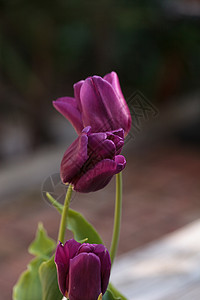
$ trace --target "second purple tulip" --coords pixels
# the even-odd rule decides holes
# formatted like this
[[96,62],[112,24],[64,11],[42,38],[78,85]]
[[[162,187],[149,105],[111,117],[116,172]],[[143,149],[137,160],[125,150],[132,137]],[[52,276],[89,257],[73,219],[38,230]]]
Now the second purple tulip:
[[90,125],[89,127],[84,128],[82,132],[66,151],[61,162],[61,178],[64,183],[71,183],[76,191],[87,193],[101,189],[107,185],[113,176],[123,170],[126,164],[126,160],[120,153],[124,143],[124,133],[123,129],[107,132],[92,133]]

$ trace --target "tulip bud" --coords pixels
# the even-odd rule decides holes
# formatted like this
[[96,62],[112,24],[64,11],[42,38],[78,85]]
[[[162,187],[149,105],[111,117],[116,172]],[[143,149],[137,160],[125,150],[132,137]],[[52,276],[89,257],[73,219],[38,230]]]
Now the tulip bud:
[[80,134],[84,127],[91,126],[92,132],[100,132],[111,131],[123,128],[125,135],[126,136],[130,129],[131,125],[131,117],[129,109],[122,93],[118,77],[115,72],[111,72],[102,78],[98,76],[93,76],[74,84],[74,98],[70,97],[62,97],[53,102],[54,107],[71,122],[78,134]]
[[57,247],[55,257],[55,262],[57,267],[58,281],[60,289],[63,295],[71,300],[97,300],[100,295],[105,293],[108,285],[110,275],[111,265],[110,256],[108,251],[103,245],[91,244],[86,244],[88,243],[81,244],[77,242],[73,239],[66,241],[65,245],[59,244]]

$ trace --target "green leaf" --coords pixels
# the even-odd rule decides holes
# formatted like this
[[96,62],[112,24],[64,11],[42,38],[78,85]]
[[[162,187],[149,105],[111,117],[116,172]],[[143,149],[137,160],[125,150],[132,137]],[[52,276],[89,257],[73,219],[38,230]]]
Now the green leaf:
[[38,270],[40,265],[44,260],[43,258],[37,258],[33,259],[28,266],[28,268],[26,271],[22,273],[16,285],[14,286],[13,291],[13,300],[42,300],[42,288],[39,276],[39,274]]
[[112,292],[108,289],[107,290],[102,299],[103,300],[121,300],[121,298],[117,297],[114,296]]
[[62,295],[60,291],[58,286],[57,275],[56,266],[54,260],[54,255],[52,258],[47,261],[42,263],[39,269],[40,278],[42,285],[42,293],[43,295],[42,300],[61,300],[63,296]]
[[28,265],[26,271],[22,273],[18,281],[13,289],[13,300],[42,300],[42,285],[40,279],[39,272],[39,268],[41,264],[50,258],[51,253],[55,248],[56,243],[48,237],[46,232],[41,223],[39,223],[38,228],[35,239],[29,247],[29,252],[37,257],[31,261]]
[[116,299],[123,300],[127,300],[127,298],[120,293],[110,282],[107,290],[103,297],[103,300],[111,300],[113,299],[118,300]]
[[102,299],[103,300],[121,300],[125,299],[123,296],[123,298],[114,294],[109,288],[108,288]]
[[[69,209],[68,213],[67,224],[67,228],[74,233],[74,238],[78,241],[82,241],[86,239],[88,243],[104,244],[101,238],[97,232],[91,224],[84,218],[82,214],[71,209]],[[60,214],[62,214],[63,205],[58,202],[48,193],[46,193],[46,195],[51,203],[57,209]]]
[[103,244],[103,242],[101,238],[97,232],[91,224],[84,218],[82,214],[71,209],[69,209],[68,213],[67,224],[67,228],[71,231],[72,231],[76,240],[79,241],[83,240],[87,238],[88,239],[87,241],[88,243]]
[[63,206],[64,205],[60,204],[55,198],[54,200],[53,196],[49,193],[47,191],[46,195],[49,200],[53,206],[57,209],[60,214],[62,214]]
[[32,254],[36,256],[40,256],[48,259],[49,257],[49,256],[55,248],[56,246],[56,244],[54,240],[48,237],[46,231],[41,223],[38,224],[38,229],[37,231],[35,240],[30,245],[28,250],[30,254]]

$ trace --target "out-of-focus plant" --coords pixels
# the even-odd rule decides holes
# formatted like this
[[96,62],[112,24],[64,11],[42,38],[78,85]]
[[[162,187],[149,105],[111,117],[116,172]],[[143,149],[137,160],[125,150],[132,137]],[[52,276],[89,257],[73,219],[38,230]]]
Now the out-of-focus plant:
[[[49,90],[56,95],[58,84],[65,91],[67,82],[70,84],[78,78],[92,74],[95,70],[99,73],[117,66],[118,72],[127,86],[134,84],[146,94],[154,97],[158,93],[165,94],[165,85],[170,85],[171,93],[180,93],[184,90],[198,88],[197,78],[199,77],[200,68],[199,41],[198,37],[199,29],[199,19],[195,18],[175,16],[172,11],[166,9],[167,4],[153,0],[149,1],[118,1],[114,3],[110,0],[99,3],[84,3],[79,0],[74,2],[70,1],[45,2],[33,1],[9,1],[1,0],[0,23],[1,27],[0,34],[1,46],[0,65],[2,74],[1,79],[3,83],[12,83],[16,90],[21,93],[23,98],[33,94],[47,99]],[[174,85],[170,81],[171,75],[176,72],[176,81]],[[112,10],[112,14],[107,14],[108,10]]]

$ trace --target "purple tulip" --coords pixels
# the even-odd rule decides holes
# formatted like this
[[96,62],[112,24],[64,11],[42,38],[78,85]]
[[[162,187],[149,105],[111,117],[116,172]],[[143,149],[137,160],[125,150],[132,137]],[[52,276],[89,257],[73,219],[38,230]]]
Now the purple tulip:
[[63,295],[71,300],[96,300],[101,293],[104,294],[107,288],[109,280],[110,275],[111,265],[110,256],[108,251],[103,245],[99,244],[86,244],[88,243],[81,244],[77,242],[73,239],[67,241],[64,245],[60,243],[57,247],[55,257],[55,262],[57,267],[58,281],[60,289]]
[[87,126],[91,126],[93,132],[102,132],[116,130],[120,128],[124,128],[125,136],[129,132],[131,125],[131,117],[129,109],[122,93],[118,77],[114,71],[102,77],[96,76],[89,77],[85,80],[82,80],[74,84],[74,98],[70,97],[62,97],[53,102],[54,107],[65,117],[71,122],[78,134],[82,132],[83,128]]
[[126,164],[125,156],[119,155],[124,143],[124,132],[122,128],[114,131],[93,133],[91,131],[91,127],[89,126],[82,130],[82,132],[76,140],[69,147],[64,154],[61,164],[61,170],[60,172],[63,183],[71,183],[76,191],[85,193],[99,190],[106,186],[114,175],[123,170]]

